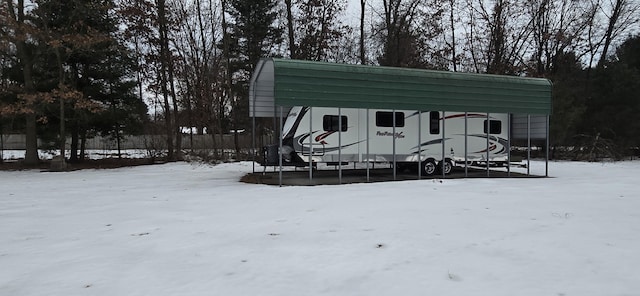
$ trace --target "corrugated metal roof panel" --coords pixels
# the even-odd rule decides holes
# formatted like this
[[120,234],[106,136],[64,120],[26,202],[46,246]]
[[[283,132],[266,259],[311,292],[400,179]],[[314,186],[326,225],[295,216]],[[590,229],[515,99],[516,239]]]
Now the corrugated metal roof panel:
[[[386,67],[354,65],[279,59],[264,60],[273,64],[273,78],[264,77],[265,81],[273,80],[275,106],[306,106],[384,109],[466,111],[500,113],[551,114],[551,84],[549,80],[544,79],[478,74]],[[254,75],[258,82],[264,78]]]
[[249,105],[250,117],[275,117],[274,113],[276,104],[274,94],[274,85],[275,81],[274,70],[274,65],[273,61],[266,59],[261,59],[256,67],[250,82],[250,87],[249,91],[250,95]]

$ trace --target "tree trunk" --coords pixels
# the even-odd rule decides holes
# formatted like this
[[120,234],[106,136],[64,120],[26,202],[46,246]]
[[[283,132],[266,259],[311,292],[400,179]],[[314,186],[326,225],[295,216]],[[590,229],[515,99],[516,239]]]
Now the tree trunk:
[[364,35],[365,29],[364,31],[365,12],[365,8],[366,0],[360,0],[361,13],[360,14],[360,38],[359,42],[360,48],[359,47],[360,62],[362,65],[366,64],[365,51],[365,46],[364,42],[365,38]]
[[161,89],[164,101],[165,131],[167,138],[166,137],[167,147],[167,158],[171,161],[175,159],[174,152],[174,145],[173,138],[174,134],[172,126],[171,106],[169,102],[169,91],[167,87],[167,74],[169,54],[165,45],[167,37],[166,11],[165,8],[165,0],[158,0],[158,20],[160,43],[160,67]]
[[[31,110],[25,114],[25,127],[26,141],[25,164],[30,165],[36,165],[39,161],[37,139],[37,130],[35,110]],[[32,94],[35,90],[32,74],[33,64],[33,58],[28,50],[24,39],[17,39],[14,42],[19,60],[22,67],[22,72],[24,81],[25,93]],[[13,19],[15,19],[19,27],[15,30],[23,35],[21,26],[23,25],[25,20],[24,11],[24,0],[18,0],[15,8],[13,0],[6,0],[8,11]]]
[[213,155],[214,159],[217,158],[218,158],[217,148],[216,141],[216,136],[215,129],[213,126],[209,126],[209,130],[211,135],[212,141],[213,151]]
[[70,162],[74,162],[78,161],[78,146],[79,134],[77,124],[72,128],[71,134],[70,153],[70,154],[69,158]]
[[293,60],[294,59],[298,58],[296,49],[295,40],[295,36],[293,20],[292,9],[292,1],[290,0],[285,0],[286,9],[287,13],[287,18],[288,36],[289,44],[290,56]]
[[450,15],[451,37],[452,38],[451,45],[452,57],[453,71],[457,73],[457,63],[456,50],[455,29],[454,10],[455,0],[450,0]]
[[489,40],[490,41],[487,56],[489,57],[487,60],[487,74],[506,74],[507,71],[506,66],[506,37],[505,18],[504,12],[506,3],[501,0],[495,3],[493,10],[493,16]]
[[[168,62],[169,70],[169,78],[170,88],[173,105],[173,117],[174,129],[176,138],[175,147],[176,152],[175,154],[175,158],[182,159],[182,134],[181,127],[179,119],[179,112],[178,99],[176,95],[174,79],[174,65],[172,60],[169,56]],[[168,37],[164,41],[167,42],[166,47],[168,53]]]
[[240,110],[240,99],[237,93],[230,93],[233,103],[233,111],[232,116],[233,114],[231,130],[233,134],[233,146],[236,157],[238,159],[240,152],[238,137],[238,132],[239,127],[240,117],[238,110]]
[[38,147],[37,140],[37,135],[36,116],[34,112],[26,114],[26,143],[25,164],[30,165],[34,165],[39,163]]
[[[226,90],[227,91],[222,94],[226,94],[227,98],[233,98],[232,91],[232,78],[231,63],[229,43],[228,28],[228,24],[225,16],[227,7],[227,1],[223,0],[222,3],[222,7],[223,11],[222,16],[223,38],[223,44],[225,59],[225,66],[226,70],[225,81],[224,85]],[[219,128],[220,128],[219,132],[221,141],[222,153],[222,158],[224,158],[224,144],[222,127],[220,124]],[[236,110],[237,105],[235,101],[236,100],[232,100],[232,107]],[[223,109],[221,109],[221,116],[224,114]],[[233,127],[235,128],[236,123],[234,119]],[[221,117],[218,119],[220,120],[223,118]],[[224,106],[219,106],[222,108]]]
[[85,160],[86,144],[87,137],[86,136],[86,129],[83,128],[81,132],[80,139],[80,150],[79,157],[80,161],[84,161]]
[[613,38],[613,32],[616,25],[621,14],[625,0],[616,0],[614,8],[612,10],[604,40],[604,44],[603,48],[602,53],[598,62],[597,67],[602,68],[607,58],[607,53]]
[[[66,144],[65,115],[65,105],[63,95],[60,95],[59,99],[59,115],[60,119],[59,126],[59,141],[60,157],[59,161],[58,168],[63,170],[66,168],[65,159]],[[58,65],[58,88],[62,93],[65,88],[64,71],[63,65],[62,56],[58,47],[54,47],[55,54]]]
[[60,151],[61,161],[63,162],[65,161],[66,141],[65,120],[65,112],[64,108],[65,108],[64,100],[61,98],[59,98],[60,116],[60,124],[59,122],[60,130]]

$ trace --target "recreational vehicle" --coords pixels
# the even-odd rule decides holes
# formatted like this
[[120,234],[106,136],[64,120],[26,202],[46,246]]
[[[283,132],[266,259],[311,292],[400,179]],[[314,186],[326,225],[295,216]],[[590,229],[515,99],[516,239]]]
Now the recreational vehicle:
[[398,168],[416,168],[419,163],[424,174],[432,175],[443,170],[446,175],[456,166],[462,166],[466,162],[470,165],[502,165],[508,161],[508,114],[490,113],[395,110],[313,107],[293,107],[287,115],[282,128],[282,147],[280,151],[280,143],[263,148],[264,158],[267,164],[278,165],[282,156],[282,165],[309,166],[319,163],[336,164],[374,162],[395,163]]

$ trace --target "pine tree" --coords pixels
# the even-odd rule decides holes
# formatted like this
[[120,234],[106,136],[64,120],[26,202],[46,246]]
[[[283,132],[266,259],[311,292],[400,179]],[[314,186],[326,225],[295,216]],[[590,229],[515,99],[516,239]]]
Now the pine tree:
[[[14,0],[4,0],[0,4],[0,37],[6,44],[7,55],[15,55],[17,59],[15,65],[18,68],[21,75],[15,81],[21,84],[22,88],[19,98],[19,102],[14,102],[11,107],[7,106],[0,111],[0,116],[4,114],[17,114],[24,115],[25,121],[26,146],[25,161],[26,165],[36,165],[39,161],[37,139],[37,107],[36,96],[34,96],[36,89],[34,74],[34,61],[37,57],[36,49],[39,45],[37,36],[41,32],[32,21],[35,17],[31,11],[24,9],[26,8],[24,0],[19,0],[15,3]],[[9,44],[12,44],[15,48],[15,52],[11,52]]]
[[[59,114],[49,114],[51,119],[56,120],[59,128],[59,143],[61,152],[65,152],[65,139],[70,129],[72,137],[72,152],[70,156],[72,160],[77,159],[78,145],[83,146],[89,131],[97,129],[95,119],[91,114],[102,113],[111,114],[112,130],[119,132],[120,128],[119,119],[115,117],[115,110],[131,105],[140,106],[140,100],[124,100],[132,94],[134,84],[131,83],[132,72],[135,65],[130,53],[123,45],[118,37],[118,21],[114,16],[114,1],[92,0],[42,0],[37,2],[38,6],[34,11],[39,17],[40,25],[44,28],[43,43],[48,44],[47,53],[50,58],[44,61],[43,68],[52,69],[49,73],[49,86],[42,85],[45,96],[57,101],[59,105]],[[137,108],[139,116],[147,113]],[[83,154],[81,148],[80,158]]]
[[[248,83],[252,73],[260,58],[270,55],[283,41],[283,29],[275,25],[278,15],[277,2],[272,0],[257,0],[253,1],[237,0],[229,0],[225,11],[231,16],[230,26],[226,38],[226,54],[230,61],[228,70],[233,80],[229,88],[232,107],[232,128],[236,131],[242,128],[248,128]],[[237,157],[240,153],[237,132],[234,138]]]

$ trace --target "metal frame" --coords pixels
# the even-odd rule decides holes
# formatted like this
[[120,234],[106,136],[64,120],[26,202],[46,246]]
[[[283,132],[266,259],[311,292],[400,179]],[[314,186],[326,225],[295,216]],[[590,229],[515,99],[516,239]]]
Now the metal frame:
[[342,108],[338,107],[338,148],[339,146],[338,153],[338,174],[339,184],[342,184],[342,160],[341,156],[342,144],[341,138],[342,140],[342,122],[341,109]]
[[313,107],[309,107],[309,123],[310,121],[309,128],[309,157],[308,155],[309,163],[309,183],[312,183],[313,177],[313,164],[312,160],[313,152],[313,143],[312,141],[313,137],[312,132],[313,134],[313,127],[312,122],[313,124],[312,117],[312,111]]
[[446,142],[445,133],[445,122],[446,116],[445,111],[442,111],[442,156],[441,165],[442,179],[446,178],[445,169],[446,160],[445,147],[445,140]]
[[282,156],[283,140],[283,130],[282,132],[283,126],[283,106],[280,106],[280,112],[279,133],[279,147],[278,151],[279,155],[279,185],[281,188],[282,184],[282,174],[283,166],[282,162],[283,158]]
[[394,108],[392,111],[392,150],[393,170],[393,181],[397,180],[397,170],[396,149],[396,111]]
[[[282,152],[283,142],[284,106],[277,106],[279,115],[278,118],[274,118],[274,126],[276,123],[279,127],[278,140],[278,152],[280,156],[278,162],[278,171],[279,185],[282,186],[283,170],[283,161]],[[370,109],[366,109],[366,181],[370,182],[371,157],[370,152]],[[313,144],[312,139],[313,127],[313,117],[312,115],[313,107],[309,107],[309,153],[308,157],[309,165],[309,184],[313,184]],[[507,113],[507,176],[511,177],[511,147],[512,129],[511,125],[513,124],[512,113]],[[417,155],[418,159],[418,179],[422,179],[422,141],[421,137],[422,131],[422,111],[418,111],[418,151]],[[550,133],[550,116],[547,115],[545,125],[546,132],[545,139],[545,177],[549,177]],[[531,154],[532,150],[531,131],[531,114],[527,114],[527,170],[526,175],[531,177]],[[468,178],[468,112],[464,112],[464,146],[464,176]],[[393,149],[393,180],[397,180],[396,135],[396,109],[392,110],[393,118],[393,135],[392,139]],[[490,177],[489,151],[490,147],[490,113],[486,113],[487,124],[486,139],[487,137],[486,156],[486,165],[487,177]],[[444,161],[446,161],[445,137],[446,127],[444,119],[442,121],[442,143],[441,147],[442,151],[442,177],[446,178],[444,171]],[[256,122],[255,117],[252,120],[252,130],[253,171],[255,174],[256,140]],[[342,108],[338,107],[338,141],[340,148],[342,145]],[[343,183],[342,162],[342,154],[340,149],[338,152],[338,174],[339,184]],[[446,117],[446,111],[441,111],[443,119]]]
[[507,167],[507,176],[510,177],[511,175],[511,169],[510,171],[511,163],[511,113],[507,113],[507,130],[508,128],[507,135],[508,135],[507,140]]
[[549,175],[548,168],[549,170],[549,158],[550,138],[549,140],[550,132],[550,128],[549,124],[550,120],[548,114],[546,117],[546,135],[545,139],[546,143],[546,147],[545,152],[546,150],[545,161],[545,177],[548,177]]
[[421,158],[422,152],[421,128],[422,124],[421,119],[422,115],[422,111],[418,111],[418,156],[417,154],[418,160],[418,179],[420,180],[422,177],[422,162]]
[[490,113],[486,113],[486,122],[485,126],[486,130],[486,167],[487,177],[490,177],[490,171],[489,164],[490,152],[489,154],[490,142],[489,138],[490,136]]
[[369,126],[370,116],[369,118],[370,110],[366,109],[367,114],[366,115],[366,136],[367,134],[366,145],[367,160],[366,169],[366,178],[367,182],[370,182],[370,149],[369,144],[370,146],[369,130]]
[[464,131],[465,129],[465,147],[464,149],[465,153],[464,157],[465,161],[465,177],[468,177],[468,112],[465,112]]
[[530,120],[530,115],[527,115],[527,176],[530,176],[530,167],[531,149],[531,139]]
[[[472,84],[465,95],[466,89],[456,90],[451,95],[464,104],[442,101],[439,96],[421,95],[402,101],[384,99],[385,92],[371,93],[376,97],[368,102],[366,111],[367,123],[366,131],[367,155],[367,182],[370,182],[370,168],[376,164],[371,164],[369,126],[370,108],[389,109],[393,104],[393,179],[397,181],[396,130],[396,109],[434,110],[441,107],[442,117],[442,178],[446,177],[444,170],[446,161],[445,136],[446,129],[445,122],[446,112],[478,108],[477,112],[487,112],[487,176],[490,176],[489,154],[490,144],[490,113],[508,113],[507,164],[507,175],[511,176],[511,154],[512,114],[517,111],[527,115],[527,175],[531,175],[531,115],[546,113],[545,157],[545,176],[549,177],[550,133],[549,129],[551,86],[550,80],[542,79],[489,75],[470,75],[458,73],[382,67],[349,65],[276,59],[263,59],[259,63],[251,79],[251,88],[252,144],[251,150],[253,159],[252,170],[256,171],[256,158],[258,154],[256,117],[269,117],[271,106],[265,106],[263,102],[273,102],[273,127],[279,126],[279,132],[274,133],[279,144],[279,182],[282,187],[283,160],[282,156],[284,115],[284,108],[300,98],[293,95],[300,90],[291,87],[283,89],[281,83],[291,86],[299,85],[296,77],[316,77],[312,74],[332,69],[338,72],[322,78],[328,83],[343,83],[343,81],[359,86],[372,85],[384,85],[394,89],[400,84],[422,89],[427,85],[437,92],[443,91],[435,81],[444,83],[448,88],[453,81],[457,83],[467,81]],[[353,104],[362,104],[360,98],[366,94],[352,94],[353,88],[340,88],[336,96],[330,97],[319,96],[317,90],[333,87],[332,84],[313,84],[313,88],[300,104],[308,106],[311,114],[314,106],[338,107],[339,123],[338,143],[342,146],[342,127],[341,108],[358,108]],[[309,183],[313,182],[313,155],[312,118],[310,114],[309,147]],[[423,112],[419,110],[418,147],[418,179],[422,179],[421,119]],[[479,82],[487,82],[490,89],[498,91],[508,102],[502,105],[496,96],[486,96],[486,92],[478,88]],[[468,112],[465,112],[465,177],[468,177]],[[338,153],[339,181],[342,184],[342,154],[340,149]],[[368,79],[352,79],[353,75],[350,71],[364,75]],[[483,98],[480,100],[469,100],[466,96],[472,93]],[[477,105],[479,101],[488,100],[484,105]],[[523,88],[514,92],[518,86]]]

